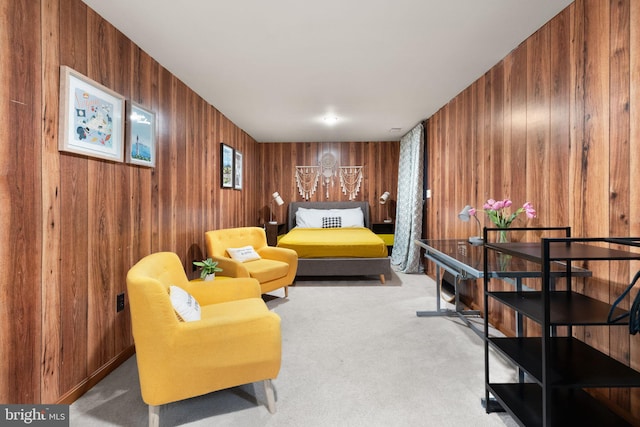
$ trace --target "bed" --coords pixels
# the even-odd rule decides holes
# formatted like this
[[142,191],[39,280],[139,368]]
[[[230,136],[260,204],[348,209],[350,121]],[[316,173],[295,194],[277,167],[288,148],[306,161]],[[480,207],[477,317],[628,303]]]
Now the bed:
[[[287,234],[279,240],[278,246],[295,250],[299,254],[297,277],[312,276],[377,276],[382,284],[391,274],[390,261],[384,241],[370,230],[369,202],[352,201],[350,202],[290,202],[288,210]],[[312,214],[320,221],[320,216],[326,222],[335,221],[336,216],[342,215],[343,227],[325,228],[315,223],[305,223],[300,226],[296,223],[297,211],[307,209],[313,212],[306,212]],[[359,227],[350,222],[354,211],[360,213],[364,227]],[[344,231],[347,237],[336,237]],[[336,215],[336,209],[346,213]],[[298,233],[306,233],[302,238]]]

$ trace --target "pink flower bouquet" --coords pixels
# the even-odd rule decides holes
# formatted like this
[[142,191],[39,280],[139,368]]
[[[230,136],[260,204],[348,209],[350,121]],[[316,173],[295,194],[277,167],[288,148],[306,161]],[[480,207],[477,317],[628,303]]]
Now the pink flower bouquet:
[[[494,224],[498,228],[508,228],[517,217],[520,214],[524,212],[528,218],[536,218],[536,211],[531,203],[529,202],[524,203],[522,207],[511,213],[509,208],[513,205],[511,199],[506,199],[497,201],[493,199],[488,199],[483,206],[483,210]],[[478,211],[474,208],[469,210],[469,215],[475,216]]]

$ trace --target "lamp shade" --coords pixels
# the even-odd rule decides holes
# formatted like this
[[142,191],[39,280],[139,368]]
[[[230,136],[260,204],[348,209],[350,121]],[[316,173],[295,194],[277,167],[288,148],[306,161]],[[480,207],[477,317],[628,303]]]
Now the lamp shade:
[[282,198],[277,191],[272,194],[273,201],[279,206],[281,206],[285,203],[284,202]]
[[472,206],[468,205],[467,205],[459,212],[458,217],[459,219],[465,222],[467,222],[470,220],[470,216],[469,212],[472,208]]
[[389,192],[385,192],[380,196],[379,201],[379,203],[383,205],[386,204],[390,196],[390,194]]

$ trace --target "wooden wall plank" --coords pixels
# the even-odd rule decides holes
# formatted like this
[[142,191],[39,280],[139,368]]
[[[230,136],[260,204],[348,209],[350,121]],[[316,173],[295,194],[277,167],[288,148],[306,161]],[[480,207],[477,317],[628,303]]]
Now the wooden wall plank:
[[[571,130],[569,166],[571,180],[569,186],[571,190],[569,201],[570,218],[580,218],[583,210],[581,200],[583,191],[582,176],[582,144],[585,137],[585,113],[584,109],[585,89],[585,13],[585,0],[578,0],[574,3],[573,12],[571,35],[573,41],[570,58],[571,64],[571,84],[573,91],[570,101],[570,118]],[[583,221],[573,221],[572,233],[576,236],[585,235]]]
[[[130,329],[130,318],[128,310],[118,313],[114,310],[117,295],[122,294],[126,295],[126,275],[132,262],[131,251],[132,229],[132,214],[135,210],[135,199],[131,197],[118,197],[114,200],[115,216],[114,230],[117,236],[117,243],[114,248],[113,276],[111,282],[111,290],[105,303],[112,317],[113,341],[113,350],[109,353],[110,359],[115,355],[120,354],[133,345]],[[115,80],[113,87],[128,100],[133,98],[134,85],[130,76],[135,74],[134,65],[134,52],[136,48],[134,44],[120,32],[114,31],[114,49],[119,65],[113,69]],[[113,166],[115,189],[124,194],[131,190],[131,181],[136,175],[136,168],[119,164]],[[125,141],[125,152],[129,147],[129,143]],[[125,122],[130,119],[126,116],[126,104],[125,107]]]
[[566,108],[570,104],[571,94],[571,67],[570,56],[566,53],[571,52],[571,8],[567,8],[556,17],[550,24],[550,102],[549,121],[550,125],[549,142],[550,152],[548,168],[550,190],[545,212],[545,223],[556,225],[569,224],[569,186],[561,184],[569,182],[569,169],[567,165],[567,160],[570,156],[568,140],[569,142],[571,137],[570,118],[570,108]]
[[[585,131],[582,146],[581,167],[582,171],[581,202],[581,215],[585,235],[604,236],[609,235],[609,223],[602,218],[608,218],[610,213],[609,190],[608,146],[609,142],[609,84],[610,80],[609,67],[609,36],[610,32],[609,9],[609,2],[592,2],[585,10],[585,42],[589,47],[586,51],[584,64],[585,84],[584,112],[585,116]],[[609,350],[608,337],[604,335],[604,327],[586,328],[585,340],[607,354]],[[609,290],[606,283],[602,283],[598,286],[589,286],[585,288],[585,294],[602,300],[609,300]],[[596,262],[586,264],[596,277],[606,277],[609,266]]]
[[[574,222],[573,218],[580,218],[581,213],[582,183],[582,143],[585,131],[584,93],[585,89],[585,75],[584,71],[585,55],[585,0],[577,0],[570,9],[572,13],[571,26],[571,38],[572,42],[570,54],[571,70],[570,74],[572,93],[569,102],[571,136],[569,141],[569,149],[570,155],[568,160],[569,168],[569,218],[567,224],[571,224],[573,236],[585,236],[583,223],[580,219]],[[586,328],[579,326],[574,328],[573,335],[578,338],[584,340]],[[571,284],[572,288],[579,292],[584,292],[584,281],[577,281]],[[585,267],[584,263],[579,263],[578,266]]]
[[[88,275],[88,263],[86,258],[88,219],[87,207],[82,203],[88,197],[88,166],[86,158],[69,155],[58,156],[60,163],[60,218],[59,222],[60,244],[60,253],[48,254],[52,258],[60,259],[60,286],[62,345],[59,350],[61,359],[59,396],[65,391],[70,389],[87,377],[87,349]],[[60,1],[59,44],[60,65],[66,65],[84,74],[87,74],[87,51],[88,45],[86,36],[66,37],[63,29],[71,22],[86,22],[87,8],[83,4],[77,5],[67,1]],[[47,113],[53,121],[58,121],[58,111],[51,110]],[[44,85],[56,87],[59,92],[59,85],[54,85],[53,78],[44,81]],[[55,170],[45,170],[42,175],[55,174]]]
[[[640,24],[640,2],[630,1],[629,9],[630,19],[630,31],[629,53],[630,69],[630,122],[629,149],[630,185],[635,186],[638,181],[638,172],[640,168]],[[631,338],[629,353],[631,367],[640,371],[640,340]],[[640,419],[640,389],[633,389],[630,395],[630,410],[636,419]],[[630,191],[629,198],[630,212],[640,212],[640,191]],[[640,236],[640,221],[633,220],[637,215],[633,215],[630,219],[629,232],[633,236]],[[629,266],[632,273],[640,270],[640,262],[634,262]],[[638,290],[637,286],[631,293],[630,298],[636,298]]]
[[491,69],[491,85],[489,88],[490,109],[488,111],[490,115],[489,134],[491,160],[490,158],[491,174],[487,177],[489,181],[490,195],[489,197],[498,200],[504,197],[504,191],[503,187],[507,181],[504,175],[506,168],[504,160],[504,136],[503,132],[504,122],[503,108],[504,90],[504,62],[502,61]]
[[[549,132],[551,119],[550,114],[550,67],[549,26],[545,26],[539,30],[527,40],[527,98],[526,111],[526,142],[522,143],[526,160],[524,167],[526,177],[517,190],[521,201],[531,201],[539,213],[537,219],[524,222],[533,225],[540,223],[549,224],[550,197],[554,197],[550,181],[549,167],[550,163]],[[524,216],[518,222],[521,226],[525,220]],[[516,165],[515,170],[519,170]]]
[[[0,356],[3,361],[0,371],[3,380],[0,384],[0,402],[13,401],[27,403],[40,398],[42,312],[40,283],[41,273],[38,262],[41,256],[41,184],[39,170],[41,159],[41,98],[40,3],[23,0],[9,1],[3,0],[0,4],[0,44],[3,54],[0,60],[0,112],[6,125],[0,128],[0,198],[0,232],[4,238],[0,248],[0,299],[2,306],[3,327],[0,333]],[[21,357],[14,357],[15,349],[21,349]]]
[[[510,105],[505,102],[504,137],[504,174],[509,177],[503,184],[503,193],[491,197],[498,198],[507,197],[511,199],[515,207],[519,207],[525,202],[531,199],[538,201],[533,195],[527,194],[528,180],[532,179],[531,168],[537,169],[537,165],[544,162],[544,158],[540,159],[537,153],[530,153],[530,136],[528,132],[532,132],[532,128],[529,124],[531,113],[541,114],[542,107],[528,105],[530,87],[527,85],[532,81],[528,77],[531,72],[540,73],[541,66],[536,66],[536,62],[543,58],[536,46],[533,37],[518,47],[504,62],[509,65],[509,74],[505,74],[505,96],[508,90],[511,96],[504,99],[510,99]],[[544,174],[543,170],[538,169],[534,174]],[[518,225],[523,225],[519,218]]]
[[[615,236],[629,236],[630,198],[630,153],[629,149],[630,119],[629,110],[630,70],[629,45],[630,41],[629,0],[611,1],[610,26],[610,112],[609,152],[610,200],[609,234]],[[609,266],[609,302],[613,303],[624,290],[631,279],[630,274],[629,263],[621,262],[611,262]],[[611,356],[624,363],[629,364],[629,331],[625,328],[609,328],[609,346]],[[611,395],[622,408],[629,410],[629,389],[611,389]],[[628,309],[630,305],[628,298],[620,306]]]
[[[60,268],[59,259],[42,256],[42,282],[48,285],[42,287],[42,336],[41,401],[56,401],[60,388],[59,367],[61,363],[60,351],[62,334],[61,328],[60,295]],[[42,169],[51,170],[51,174],[42,175],[42,244],[43,252],[52,253],[59,253],[60,249],[59,223],[60,201],[58,192],[60,184],[60,165],[58,153],[58,122],[50,118],[43,121],[42,142]],[[42,65],[42,76],[40,80],[55,79],[59,74],[59,36],[58,32],[59,14],[59,0],[48,0],[41,3]],[[42,116],[47,118],[46,111],[51,110],[57,111],[59,95],[57,87],[44,85],[42,89]]]
[[[117,206],[121,198],[118,197],[117,172],[119,165],[115,163],[88,159],[88,197],[86,201],[88,208],[88,238],[86,250],[89,254],[88,323],[88,371],[94,372],[107,363],[114,353],[113,309],[115,298],[113,287],[116,271],[116,264],[119,260],[117,249],[119,241],[110,236],[118,236],[117,222],[119,215]],[[87,77],[111,88],[115,87],[116,75],[116,59],[117,54],[115,29],[94,12],[88,8],[87,19],[87,28],[94,30],[88,32],[88,44],[93,47],[102,45],[101,55],[88,55]]]
[[[152,181],[153,169],[145,167],[135,167],[130,178],[130,192],[133,205],[130,214],[130,259],[128,265],[132,265],[145,255],[152,252]],[[138,48],[134,47],[133,55],[135,59],[132,72],[132,99],[144,107],[156,111],[152,104],[153,94],[151,82],[158,64]]]

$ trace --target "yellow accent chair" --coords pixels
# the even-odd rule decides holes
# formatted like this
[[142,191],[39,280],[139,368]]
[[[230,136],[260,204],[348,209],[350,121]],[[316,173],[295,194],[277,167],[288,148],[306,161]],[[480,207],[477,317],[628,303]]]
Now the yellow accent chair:
[[[160,421],[160,409],[162,405],[228,388],[260,381],[264,382],[268,410],[275,413],[275,401],[272,380],[277,377],[281,364],[281,332],[279,316],[270,311],[262,299],[258,281],[251,278],[231,279],[209,282],[189,282],[178,255],[171,252],[159,252],[144,257],[129,270],[126,279],[142,398],[149,407],[149,426],[158,426]],[[170,298],[171,285],[184,289],[200,305],[200,320],[186,322],[179,319]]]
[[[267,245],[266,233],[264,229],[259,227],[242,227],[207,231],[205,237],[208,256],[219,263],[218,267],[222,268],[225,275],[233,277],[253,277],[259,281],[263,294],[284,287],[285,298],[288,296],[288,286],[292,284],[296,275],[298,263],[298,255],[294,250],[270,246]],[[232,259],[227,249],[232,248],[239,248],[251,245],[261,259],[242,262]]]

